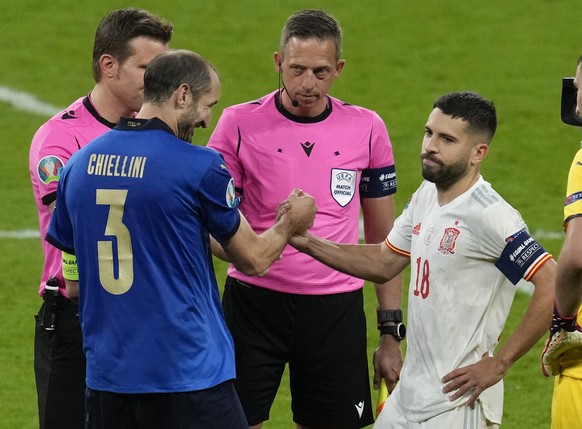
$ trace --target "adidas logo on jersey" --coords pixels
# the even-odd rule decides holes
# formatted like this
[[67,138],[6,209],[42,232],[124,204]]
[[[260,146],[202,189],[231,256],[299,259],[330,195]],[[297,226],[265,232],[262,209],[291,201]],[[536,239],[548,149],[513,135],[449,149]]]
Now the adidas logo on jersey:
[[413,235],[419,235],[420,233],[421,227],[421,223],[419,223],[413,227],[412,232]]

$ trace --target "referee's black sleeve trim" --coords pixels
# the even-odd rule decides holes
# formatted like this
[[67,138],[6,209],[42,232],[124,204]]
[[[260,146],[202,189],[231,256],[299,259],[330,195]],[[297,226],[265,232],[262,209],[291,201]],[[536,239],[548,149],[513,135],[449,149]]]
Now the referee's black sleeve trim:
[[52,202],[56,201],[57,192],[55,191],[46,195],[41,198],[42,203],[47,206],[51,204]]
[[66,246],[63,245],[58,241],[54,238],[48,234],[47,234],[45,238],[45,240],[58,249],[67,253],[75,255],[75,250]]

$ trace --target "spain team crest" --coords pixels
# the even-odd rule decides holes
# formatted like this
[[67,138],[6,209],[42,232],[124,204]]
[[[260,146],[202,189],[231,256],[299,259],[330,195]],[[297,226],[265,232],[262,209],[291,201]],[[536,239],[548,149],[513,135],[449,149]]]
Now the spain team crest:
[[332,168],[331,173],[331,195],[341,207],[344,207],[351,202],[355,194],[355,190],[357,175],[357,170],[349,170]]
[[445,229],[443,236],[441,239],[438,251],[444,255],[449,255],[455,253],[455,248],[457,239],[460,234],[460,230],[454,227],[450,227]]

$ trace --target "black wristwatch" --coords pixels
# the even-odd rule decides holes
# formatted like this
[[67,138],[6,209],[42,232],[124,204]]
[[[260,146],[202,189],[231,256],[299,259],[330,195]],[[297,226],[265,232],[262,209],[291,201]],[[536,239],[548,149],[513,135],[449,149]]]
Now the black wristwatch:
[[392,335],[397,341],[401,341],[405,338],[406,334],[406,329],[405,324],[401,322],[396,324],[390,325],[384,324],[386,325],[381,326],[380,331],[380,335]]
[[404,340],[406,333],[406,328],[403,323],[403,317],[401,309],[389,310],[382,310],[378,308],[377,311],[377,326],[382,336],[386,334],[391,335],[398,341]]

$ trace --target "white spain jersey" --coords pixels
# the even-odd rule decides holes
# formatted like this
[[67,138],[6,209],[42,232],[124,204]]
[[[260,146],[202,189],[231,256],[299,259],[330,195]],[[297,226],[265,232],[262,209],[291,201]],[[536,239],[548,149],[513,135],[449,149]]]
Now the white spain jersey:
[[[411,420],[419,422],[456,407],[469,399],[470,393],[452,403],[443,392],[442,377],[454,369],[475,363],[486,353],[493,354],[511,306],[515,290],[513,285],[523,278],[529,280],[551,256],[527,234],[525,223],[518,212],[502,199],[487,182],[480,178],[474,186],[450,203],[443,206],[438,205],[435,185],[425,181],[415,193],[387,238],[386,243],[393,251],[410,256],[411,272],[407,321],[408,325],[407,352],[400,381],[390,398]],[[482,393],[480,397],[487,419],[500,423],[503,407],[503,387],[501,382]]]

